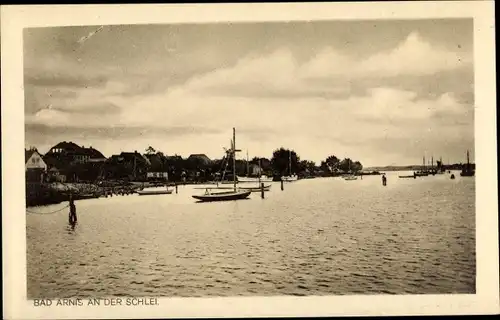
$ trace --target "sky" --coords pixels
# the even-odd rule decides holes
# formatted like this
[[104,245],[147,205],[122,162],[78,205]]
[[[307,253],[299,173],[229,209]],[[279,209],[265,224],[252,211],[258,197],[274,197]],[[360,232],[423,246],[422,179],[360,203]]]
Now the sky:
[[271,157],[274,150],[280,147],[295,149],[300,158],[320,162],[330,155],[358,160],[365,166],[421,164],[423,156],[441,158],[446,162],[464,162],[467,148],[474,160],[474,84],[472,19],[424,20],[327,21],[189,24],[79,26],[24,29],[25,147],[34,146],[43,153],[62,140],[99,149],[106,157],[126,150],[144,152],[148,145],[168,155],[177,154],[186,157],[194,153],[203,153],[212,158],[221,158],[232,137],[232,128],[236,127],[236,147],[244,151],[237,157]]

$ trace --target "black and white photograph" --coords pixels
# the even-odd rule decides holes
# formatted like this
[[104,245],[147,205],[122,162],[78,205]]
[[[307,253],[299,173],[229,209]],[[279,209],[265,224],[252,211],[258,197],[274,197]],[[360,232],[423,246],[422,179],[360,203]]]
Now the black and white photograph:
[[[17,254],[23,255],[25,298],[42,315],[44,307],[87,307],[92,304],[125,307],[160,307],[162,298],[313,297],[452,295],[473,296],[478,294],[478,219],[481,176],[496,180],[496,171],[484,150],[496,146],[479,141],[478,130],[496,127],[477,120],[495,112],[495,102],[487,106],[477,95],[483,82],[478,74],[474,17],[367,18],[343,19],[338,16],[328,19],[232,20],[156,22],[67,24],[23,27],[20,31],[22,68],[17,76],[22,82],[21,105],[1,104],[20,113],[24,148],[24,174],[3,182],[18,180],[24,201],[20,206],[24,227],[19,231],[26,245]],[[481,206],[483,216],[498,217],[495,192]],[[494,98],[485,86],[481,94]],[[492,260],[498,270],[498,255]]]

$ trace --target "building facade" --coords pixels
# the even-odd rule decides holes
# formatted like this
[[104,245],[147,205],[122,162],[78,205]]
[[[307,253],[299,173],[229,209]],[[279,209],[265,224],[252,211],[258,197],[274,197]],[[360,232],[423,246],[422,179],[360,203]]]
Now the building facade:
[[32,182],[43,182],[46,176],[47,172],[47,165],[38,151],[34,147],[27,150],[25,148],[25,170],[26,180]]

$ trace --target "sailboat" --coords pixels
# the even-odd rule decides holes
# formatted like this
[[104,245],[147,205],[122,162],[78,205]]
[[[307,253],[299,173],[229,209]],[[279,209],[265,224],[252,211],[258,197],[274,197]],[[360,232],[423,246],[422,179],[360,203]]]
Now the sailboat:
[[136,192],[140,195],[157,195],[168,194],[172,194],[173,190],[168,188],[168,186],[167,185],[166,189],[158,189],[140,190]]
[[247,161],[246,159],[247,167],[247,176],[245,177],[241,176],[237,176],[237,178],[238,182],[243,183],[259,183],[259,185],[263,182],[272,182],[274,178],[263,175],[261,173],[260,158],[259,161],[259,176],[257,177],[249,177],[249,167],[248,150],[247,152]]
[[[352,173],[348,173],[350,174],[347,174],[343,176],[344,180],[350,181],[355,180],[357,180],[357,176]],[[348,166],[349,166],[348,168],[348,172],[352,172],[351,171],[350,167],[351,161],[349,161]]]
[[298,180],[298,176],[296,174],[292,174],[291,159],[291,152],[289,149],[289,176],[283,176],[281,177],[282,181],[289,182],[297,181]]
[[469,150],[467,150],[467,163],[462,169],[462,170],[460,174],[461,176],[465,176],[470,177],[475,175],[475,171],[472,167],[469,160]]
[[233,163],[233,190],[227,191],[219,191],[213,192],[212,189],[221,189],[219,188],[206,188],[204,195],[193,195],[192,197],[202,202],[222,201],[226,201],[239,200],[248,198],[252,191],[244,190],[238,190],[236,186],[237,183],[236,178],[236,159],[235,155],[237,151],[235,141],[235,128],[233,128],[233,139],[231,142],[231,148],[230,153],[232,157]]
[[423,170],[421,170],[414,172],[414,175],[418,177],[423,176],[428,176],[429,174],[427,170],[426,171],[425,155],[423,158]]

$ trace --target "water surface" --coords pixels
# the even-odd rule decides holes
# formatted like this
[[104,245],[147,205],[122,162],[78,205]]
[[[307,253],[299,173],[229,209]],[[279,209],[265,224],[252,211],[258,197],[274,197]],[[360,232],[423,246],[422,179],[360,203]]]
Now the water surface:
[[476,272],[475,249],[475,178],[457,176],[451,181],[448,174],[412,179],[398,179],[398,173],[388,173],[388,185],[383,188],[380,176],[366,176],[355,181],[346,181],[340,178],[322,178],[286,183],[284,192],[276,182],[263,200],[258,193],[253,193],[249,200],[213,203],[196,203],[191,195],[204,192],[193,186],[180,186],[177,194],[145,196],[134,195],[76,201],[79,224],[73,229],[68,226],[67,210],[51,214],[42,214],[60,208],[67,204],[30,208],[40,214],[27,213],[27,262],[28,298],[119,296],[185,296],[287,295],[396,294],[474,293]]

